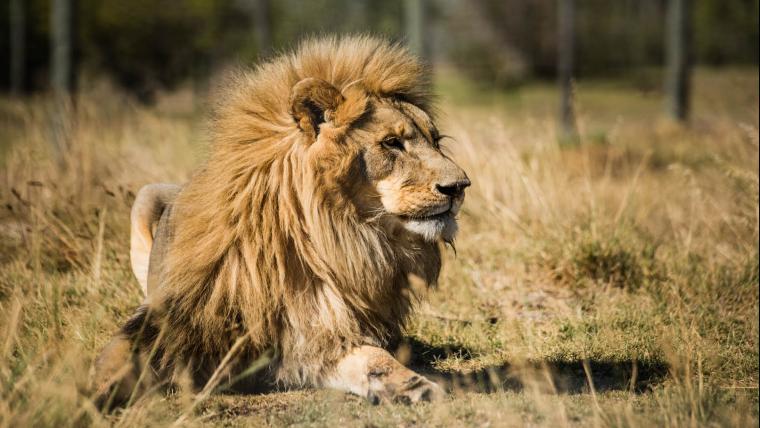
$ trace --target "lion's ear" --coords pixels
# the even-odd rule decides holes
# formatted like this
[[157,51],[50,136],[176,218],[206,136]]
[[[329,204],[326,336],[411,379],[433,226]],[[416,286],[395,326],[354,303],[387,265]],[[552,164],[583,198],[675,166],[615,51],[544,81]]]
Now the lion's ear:
[[344,100],[335,111],[333,122],[338,126],[350,125],[360,118],[366,112],[368,104],[368,94],[361,82],[357,82],[343,89],[342,93]]
[[329,116],[343,101],[344,99],[339,90],[329,83],[323,80],[314,78],[305,78],[297,83],[293,88],[291,93],[290,102],[291,113],[300,129],[316,138],[319,132],[319,125],[330,119]]

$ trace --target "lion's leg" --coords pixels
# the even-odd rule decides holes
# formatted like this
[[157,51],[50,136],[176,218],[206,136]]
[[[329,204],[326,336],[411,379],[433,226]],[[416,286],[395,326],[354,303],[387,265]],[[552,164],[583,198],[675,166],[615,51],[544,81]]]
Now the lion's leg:
[[122,334],[117,334],[101,353],[95,364],[95,391],[94,400],[98,408],[107,410],[127,404],[130,399],[140,397],[152,385],[156,383],[153,371],[144,364],[146,359],[134,351],[132,342]]
[[157,326],[157,319],[152,316],[147,307],[140,307],[121,329],[114,336],[95,361],[94,370],[94,400],[97,406],[104,410],[108,410],[125,405],[131,400],[135,400],[146,393],[149,389],[163,385],[162,381],[166,376],[151,363],[157,355],[158,347],[162,335]]
[[382,402],[393,402],[414,403],[420,401],[433,401],[443,398],[445,394],[441,387],[422,376],[407,368],[399,362],[389,353],[381,348],[370,346],[362,346],[356,348],[339,361],[333,375],[327,378],[323,386],[348,392],[365,397],[371,402],[375,404]]

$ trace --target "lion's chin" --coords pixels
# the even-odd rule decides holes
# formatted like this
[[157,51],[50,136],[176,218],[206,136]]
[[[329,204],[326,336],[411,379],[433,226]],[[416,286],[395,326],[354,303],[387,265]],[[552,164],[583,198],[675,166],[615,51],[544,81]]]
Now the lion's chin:
[[404,220],[404,227],[409,231],[417,234],[421,236],[427,241],[434,242],[440,239],[446,242],[452,242],[456,234],[458,227],[454,213],[447,212],[443,214],[424,218],[412,218]]

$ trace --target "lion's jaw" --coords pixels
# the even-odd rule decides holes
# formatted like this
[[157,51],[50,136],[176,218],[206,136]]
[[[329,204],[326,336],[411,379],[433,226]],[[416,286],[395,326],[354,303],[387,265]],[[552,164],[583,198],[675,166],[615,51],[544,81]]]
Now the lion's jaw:
[[423,188],[428,186],[405,186],[409,181],[408,177],[400,176],[379,181],[375,187],[384,211],[390,217],[394,219],[393,223],[412,233],[419,235],[428,242],[434,242],[440,240],[452,243],[458,230],[457,216],[464,200],[464,192],[455,197],[443,197],[435,192],[427,191]]
[[427,241],[432,242],[439,240],[446,242],[453,242],[458,230],[458,225],[456,217],[463,201],[463,197],[452,200],[448,203],[438,207],[431,209],[423,215],[411,216],[400,215],[396,216],[406,230],[419,235]]
[[434,241],[441,239],[446,242],[452,242],[458,229],[458,227],[455,216],[450,210],[441,214],[421,219],[410,219],[403,221],[404,227],[410,232],[418,234],[428,241]]

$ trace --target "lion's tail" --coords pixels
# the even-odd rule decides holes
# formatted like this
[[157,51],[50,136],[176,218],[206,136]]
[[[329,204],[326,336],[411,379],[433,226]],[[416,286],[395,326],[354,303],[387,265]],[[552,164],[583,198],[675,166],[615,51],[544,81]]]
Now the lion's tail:
[[133,271],[142,289],[145,296],[147,296],[147,290],[150,255],[158,223],[165,208],[173,201],[180,189],[179,185],[164,183],[144,185],[138,192],[132,207],[131,216],[130,258]]

